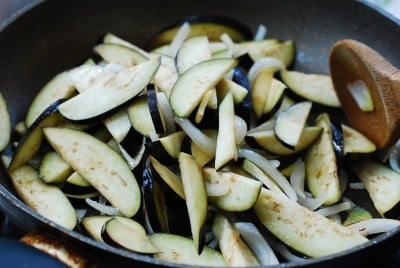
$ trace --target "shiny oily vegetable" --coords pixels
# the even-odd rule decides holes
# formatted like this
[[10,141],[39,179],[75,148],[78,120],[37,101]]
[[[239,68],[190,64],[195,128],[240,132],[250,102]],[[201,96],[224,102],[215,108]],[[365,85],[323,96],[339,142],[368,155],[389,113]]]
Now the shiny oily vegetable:
[[[206,17],[195,21],[191,18],[157,34],[145,50],[111,33],[105,34],[103,42],[92,48],[96,58],[58,74],[41,89],[32,102],[25,119],[17,127],[23,130],[19,137],[12,137],[7,149],[3,150],[3,163],[20,198],[38,213],[71,230],[83,228],[96,241],[170,262],[208,266],[245,266],[268,265],[331,255],[368,242],[375,234],[384,232],[399,225],[400,195],[392,190],[399,189],[400,175],[376,154],[376,146],[361,133],[349,126],[342,114],[339,103],[332,103],[333,90],[330,75],[303,73],[291,69],[296,54],[294,41],[267,38],[258,32],[255,40],[251,40],[250,30],[243,24],[223,17]],[[367,212],[369,217],[354,218],[354,207]],[[371,200],[361,203],[356,197],[361,192]],[[6,104],[1,102],[0,111],[6,111]],[[36,189],[42,189],[42,194],[35,193]],[[374,228],[382,224],[388,228]],[[390,196],[390,202],[385,201],[385,196]],[[1,139],[8,142],[8,135]]]

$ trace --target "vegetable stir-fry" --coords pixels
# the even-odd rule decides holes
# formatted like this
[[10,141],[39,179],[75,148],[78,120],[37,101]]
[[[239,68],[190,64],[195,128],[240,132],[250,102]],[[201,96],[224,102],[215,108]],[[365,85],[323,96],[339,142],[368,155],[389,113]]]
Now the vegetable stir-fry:
[[[111,33],[105,35],[102,43],[94,47],[95,56],[84,63],[58,74],[42,88],[31,103],[24,121],[15,126],[18,137],[13,137],[7,150],[3,145],[3,163],[20,198],[37,212],[70,230],[83,229],[95,240],[142,254],[150,254],[155,258],[178,263],[209,266],[240,266],[269,265],[330,255],[366,243],[375,235],[399,226],[400,177],[396,156],[392,153],[388,160],[380,158],[373,143],[361,133],[346,123],[329,75],[299,72],[291,68],[296,54],[294,41],[266,38],[267,28],[261,25],[253,40],[248,39],[247,31],[220,23],[200,23],[190,22],[157,34],[146,50]],[[10,139],[9,128],[2,139],[6,145]],[[1,102],[2,112],[7,117],[6,102]],[[366,202],[359,202],[358,193],[364,193]]]

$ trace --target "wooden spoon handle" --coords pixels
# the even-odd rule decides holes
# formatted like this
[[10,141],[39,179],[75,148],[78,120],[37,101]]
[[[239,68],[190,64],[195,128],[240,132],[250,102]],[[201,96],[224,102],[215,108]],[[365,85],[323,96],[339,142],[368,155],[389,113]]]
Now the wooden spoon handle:
[[[354,40],[347,39],[337,42],[332,48],[330,58],[330,62],[331,74],[335,89],[344,111],[351,125],[363,133],[375,143],[378,148],[384,148],[389,146],[395,142],[400,136],[400,73],[398,69],[377,52],[364,44]],[[348,89],[348,84],[356,81],[363,81],[367,87],[371,95],[374,105],[374,110],[369,112],[362,111],[358,106],[350,93]]]

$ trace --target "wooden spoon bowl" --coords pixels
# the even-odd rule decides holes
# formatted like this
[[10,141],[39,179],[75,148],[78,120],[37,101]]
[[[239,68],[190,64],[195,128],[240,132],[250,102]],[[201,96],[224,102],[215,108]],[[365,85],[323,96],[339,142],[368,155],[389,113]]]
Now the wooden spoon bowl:
[[[374,142],[378,148],[386,148],[393,144],[400,136],[400,71],[387,60],[373,49],[362,43],[351,39],[345,39],[339,41],[333,45],[330,54],[330,69],[334,87],[348,121],[353,127],[361,132]],[[363,111],[355,101],[349,90],[349,85],[352,83],[362,81],[367,86],[373,102],[373,111]]]

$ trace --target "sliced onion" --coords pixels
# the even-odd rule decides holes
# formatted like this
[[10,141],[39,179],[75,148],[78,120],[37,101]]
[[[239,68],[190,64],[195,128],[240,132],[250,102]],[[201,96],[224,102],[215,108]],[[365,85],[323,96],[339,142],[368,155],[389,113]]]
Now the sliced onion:
[[369,219],[354,223],[347,226],[347,228],[349,228],[355,232],[357,232],[363,236],[367,236],[373,234],[381,233],[386,232],[390,230],[399,226],[400,226],[400,220],[381,218],[372,218],[374,219]]
[[225,33],[221,35],[220,39],[226,44],[228,49],[227,56],[228,58],[232,58],[233,53],[234,49],[234,43],[228,34]]
[[261,24],[260,24],[257,29],[256,33],[254,37],[254,41],[259,41],[265,39],[265,38],[267,34],[267,27],[265,25]]
[[238,116],[235,115],[235,125],[234,123],[235,129],[235,134],[236,144],[239,145],[244,139],[247,133],[247,126],[246,121],[242,118]]
[[335,214],[330,215],[326,218],[328,218],[334,222],[338,223],[336,224],[341,224],[342,222],[341,218],[339,213],[337,213]]
[[250,82],[251,86],[252,85],[257,76],[264,70],[266,69],[270,69],[278,71],[279,70],[284,70],[285,66],[283,62],[279,59],[275,57],[262,57],[255,62],[250,69],[248,73],[248,78]]
[[205,152],[211,155],[215,155],[216,145],[216,141],[203,133],[187,119],[183,118],[175,117],[175,121],[184,131],[191,139],[191,140]]
[[274,247],[278,253],[288,261],[291,262],[302,262],[307,260],[292,253],[287,247],[287,246],[280,242],[276,242]]
[[103,215],[122,216],[123,216],[121,212],[115,208],[115,207],[102,204],[101,204],[100,200],[99,202],[97,202],[89,198],[86,198],[85,200],[87,204],[98,211]]
[[320,207],[321,207],[325,200],[327,195],[327,191],[325,191],[317,197],[315,199],[310,193],[306,192],[305,193],[305,199],[299,199],[299,203],[305,207],[311,210],[314,210]]
[[252,162],[269,175],[281,188],[286,195],[293,201],[297,201],[297,196],[295,191],[286,178],[278,169],[271,164],[271,161],[267,159],[261,155],[251,150],[243,149],[239,149],[238,156],[247,159]]
[[353,182],[349,183],[349,188],[351,189],[362,190],[366,189],[365,184],[362,182]]
[[184,22],[181,26],[171,42],[170,47],[170,56],[175,57],[181,46],[188,36],[190,32],[190,26],[188,22]]
[[239,232],[242,237],[247,244],[255,255],[261,265],[271,265],[280,264],[273,250],[267,241],[259,231],[256,226],[252,223],[248,222],[238,222],[233,225]]
[[175,132],[176,131],[174,119],[174,115],[168,100],[164,92],[159,92],[155,95],[157,96],[157,101],[162,115],[165,120],[166,126],[166,130],[167,134],[170,134]]
[[294,164],[294,167],[292,172],[290,176],[290,182],[294,189],[299,199],[305,199],[306,197],[304,192],[305,178],[305,167],[304,163],[301,158],[298,158]]
[[352,203],[345,201],[334,205],[318,209],[315,212],[321,215],[326,217],[331,215],[336,214],[340,212],[349,210],[353,207]]
[[81,221],[85,216],[87,212],[87,209],[83,208],[84,209],[75,209],[75,211],[78,222],[82,222]]

